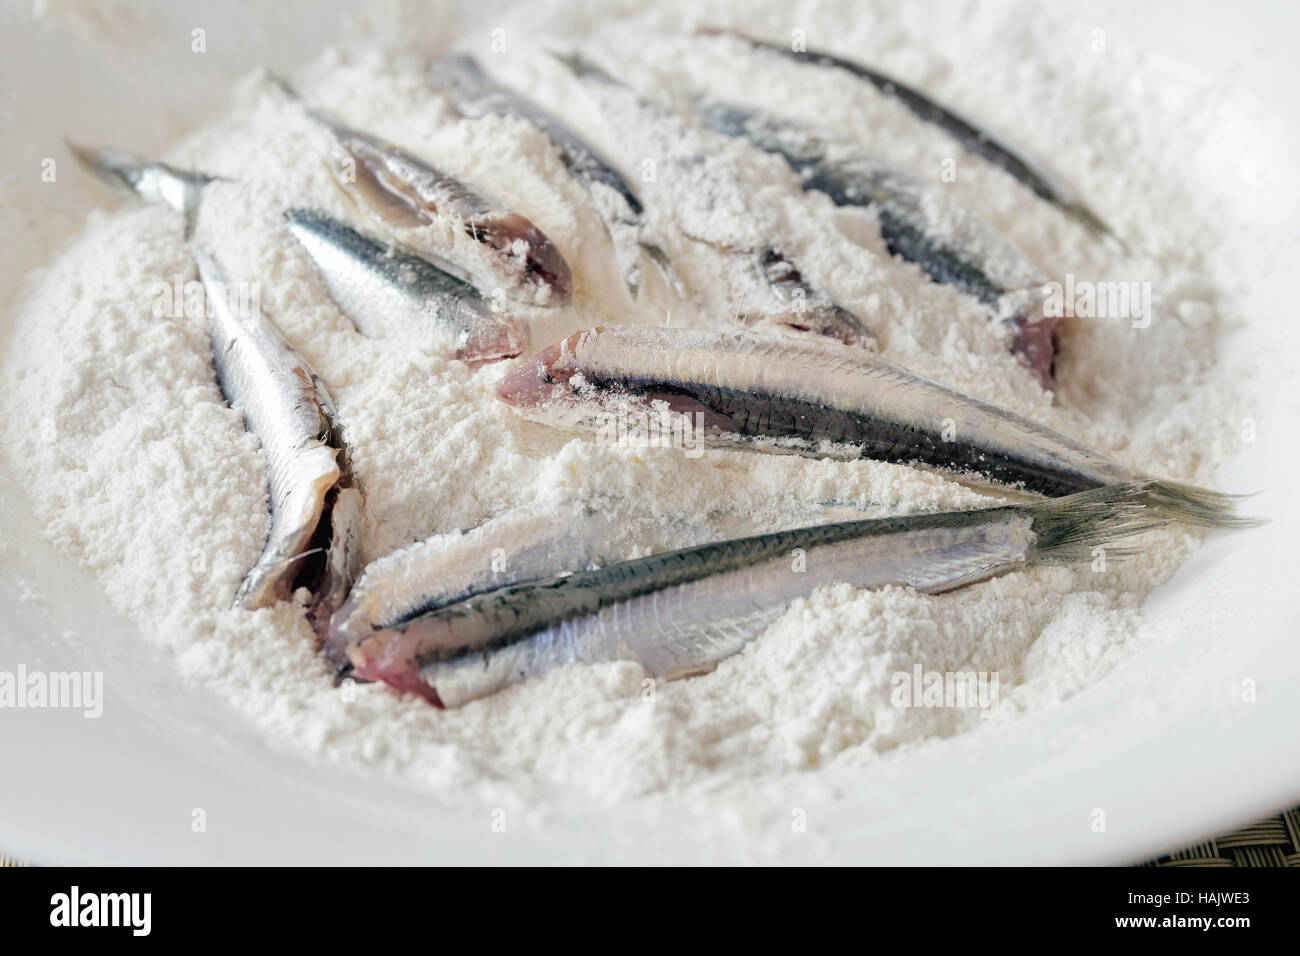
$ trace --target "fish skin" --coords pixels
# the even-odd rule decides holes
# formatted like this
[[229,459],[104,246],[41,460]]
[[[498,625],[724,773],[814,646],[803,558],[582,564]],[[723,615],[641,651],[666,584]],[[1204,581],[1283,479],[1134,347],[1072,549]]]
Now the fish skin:
[[[354,485],[332,398],[305,360],[290,346],[276,327],[257,310],[233,309],[225,278],[215,260],[197,245],[193,250],[212,320],[212,352],[218,385],[230,406],[243,414],[248,429],[258,436],[267,459],[271,522],[263,551],[237,591],[235,605],[249,610],[267,607],[290,597],[296,587],[305,586],[314,594],[308,610],[314,621],[327,620],[355,569],[359,492]],[[311,559],[328,545],[338,548],[320,559]],[[329,535],[326,541],[316,540],[322,531]]]
[[842,307],[823,292],[806,281],[793,261],[776,249],[770,248],[761,253],[758,260],[758,269],[768,289],[787,309],[778,316],[778,322],[793,328],[836,340],[844,344],[874,351],[879,347],[875,337],[852,312]]
[[702,35],[726,35],[803,64],[843,70],[868,83],[887,96],[897,99],[922,121],[938,127],[967,149],[1001,169],[1095,234],[1115,240],[1121,247],[1125,245],[1109,225],[1087,206],[1077,194],[1040,164],[1021,154],[997,137],[951,110],[937,103],[920,91],[889,76],[854,61],[816,50],[794,50],[791,46],[763,41],[738,31],[706,27],[696,31]]
[[237,308],[223,271],[208,251],[191,237],[204,188],[217,178],[157,163],[119,150],[76,148],[77,158],[97,175],[115,185],[124,185],[147,202],[165,205],[184,216],[187,236],[204,290],[205,310],[211,317],[212,360],[218,386],[229,405],[243,414],[247,428],[258,437],[266,456],[271,520],[262,553],[239,587],[233,604],[244,609],[261,609],[291,597],[297,588],[307,587],[306,614],[316,633],[322,635],[335,608],[343,601],[359,566],[359,535],[362,500],[332,398],[308,364],[260,309]]
[[[1071,561],[1091,557],[1091,548],[1162,526],[1141,503],[1142,484],[1109,487],[1039,504],[846,522],[706,544],[581,572],[503,587],[433,611],[396,628],[376,631],[347,648],[357,674],[421,696],[437,706],[456,707],[557,666],[621,660],[635,661],[653,676],[669,680],[707,671],[763,633],[793,600],[826,585],[845,583],[861,588],[905,586],[934,595],[1039,561]],[[798,549],[804,554],[804,571],[792,572],[790,555]]]
[[[1053,332],[1059,318],[1032,314],[1047,277],[1019,248],[957,204],[937,194],[914,177],[847,141],[828,140],[801,124],[787,122],[754,109],[701,97],[696,104],[706,123],[722,134],[747,140],[760,149],[781,156],[798,176],[804,191],[821,191],[840,207],[869,207],[875,211],[882,238],[890,254],[917,265],[936,283],[950,285],[975,298],[1001,316],[1012,332],[1011,351],[1030,369],[1045,389],[1052,385],[1054,355]],[[940,220],[957,233],[954,242],[937,234],[937,224]]]
[[333,300],[364,335],[380,337],[392,336],[421,342],[442,334],[452,340],[454,357],[467,362],[491,361],[520,355],[528,345],[525,326],[500,313],[470,284],[452,273],[448,264],[434,262],[379,241],[318,210],[293,208],[285,213],[286,228],[313,261]]
[[588,183],[601,183],[616,193],[626,206],[628,218],[639,218],[644,212],[643,204],[628,182],[603,155],[583,140],[567,125],[533,101],[490,78],[474,58],[466,54],[454,54],[442,58],[429,70],[428,77],[434,85],[450,90],[462,115],[477,118],[489,115],[515,116],[525,119],[548,136],[557,149],[567,169],[577,178]]
[[362,571],[345,603],[333,615],[326,647],[328,657],[342,670],[350,669],[343,649],[375,631],[396,626],[414,617],[499,587],[620,560],[624,556],[615,545],[617,524],[583,504],[570,504],[557,507],[525,507],[504,513],[469,531],[439,534],[407,546],[369,563]]
[[510,296],[537,306],[564,306],[571,298],[573,289],[570,268],[558,248],[535,224],[455,176],[378,137],[351,128],[306,105],[286,82],[272,76],[269,82],[284,96],[300,106],[329,137],[333,156],[329,168],[339,187],[360,209],[417,253],[449,258],[473,272],[486,285],[498,285]]
[[466,54],[454,54],[443,57],[428,70],[428,78],[434,85],[450,92],[460,113],[471,118],[495,115],[520,117],[533,125],[550,139],[566,168],[589,192],[615,247],[615,255],[630,295],[636,299],[642,285],[641,252],[645,251],[664,274],[665,281],[675,288],[681,285],[674,269],[657,245],[644,239],[644,205],[627,180],[604,156],[559,119],[525,96],[493,80],[473,57]]
[[[732,299],[737,302],[740,320],[749,325],[768,325],[812,332],[869,349],[876,347],[877,339],[858,316],[836,303],[832,296],[808,284],[787,256],[750,199],[745,185],[721,168],[707,162],[693,130],[680,117],[649,100],[578,53],[555,56],[592,90],[598,104],[620,137],[648,156],[656,157],[659,165],[656,181],[673,204],[683,233],[731,256]],[[729,208],[744,213],[732,219],[743,224],[731,230],[711,231],[715,208]]]
[[[863,350],[781,337],[672,328],[611,327],[576,333],[549,347],[499,380],[496,391],[501,400],[542,418],[566,416],[583,424],[585,413],[606,409],[611,402],[665,403],[675,412],[702,416],[706,439],[715,443],[753,445],[819,456],[859,457],[925,465],[1053,497],[1147,478],[1083,443],[1006,409],[927,379]],[[1156,481],[1147,492],[1152,505],[1180,520],[1211,527],[1235,527],[1249,522],[1231,515],[1231,496],[1167,481]]]

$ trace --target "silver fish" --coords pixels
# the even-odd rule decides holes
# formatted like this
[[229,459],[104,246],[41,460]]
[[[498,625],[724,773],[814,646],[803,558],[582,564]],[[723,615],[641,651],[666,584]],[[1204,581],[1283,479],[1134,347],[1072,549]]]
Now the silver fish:
[[[706,154],[710,143],[680,117],[642,96],[578,54],[556,57],[589,87],[620,140],[656,162],[655,187],[669,197],[683,232],[694,240],[706,243],[732,256],[732,294],[746,323],[766,322],[827,335],[845,343],[875,349],[877,339],[856,315],[836,304],[831,296],[812,287],[798,277],[798,269],[781,250],[775,218],[753,202],[747,186]],[[792,295],[791,280],[803,290],[801,295]],[[734,216],[717,217],[718,209],[731,210]]]
[[780,155],[800,178],[804,190],[824,192],[837,206],[871,207],[876,213],[882,238],[891,254],[919,266],[935,282],[954,286],[991,308],[1012,327],[1011,349],[1047,388],[1052,384],[1054,355],[1053,330],[1059,319],[1043,316],[1037,306],[1047,276],[1013,243],[939,191],[849,141],[824,138],[801,124],[787,122],[757,110],[700,97],[696,103],[707,124],[725,135],[744,138],[762,150]]
[[[299,587],[308,589],[307,614],[318,634],[326,629],[330,616],[346,596],[359,563],[358,538],[362,499],[351,472],[350,461],[331,396],[306,362],[266,316],[234,294],[216,261],[199,243],[190,241],[204,291],[206,310],[211,317],[212,357],[218,385],[230,406],[243,413],[248,429],[258,436],[267,459],[271,524],[262,553],[239,587],[234,604],[245,609],[263,608],[290,597]],[[79,149],[76,156],[98,175],[132,189],[147,201],[165,204],[185,216],[188,235],[209,177],[179,170],[118,151]]]
[[364,335],[424,340],[441,336],[447,338],[456,358],[469,362],[495,360],[519,355],[528,345],[524,327],[498,311],[472,286],[430,260],[384,244],[319,211],[295,209],[285,213],[287,227],[314,262],[334,301]]
[[[334,614],[327,649],[333,660],[345,669],[350,667],[342,651],[377,630],[390,629],[437,609],[501,587],[602,566],[626,559],[628,555],[621,542],[633,528],[638,549],[670,550],[714,540],[722,536],[706,521],[689,518],[649,522],[623,517],[617,520],[583,503],[568,503],[557,506],[524,506],[499,515],[468,531],[439,534],[399,549],[366,565],[345,604]],[[822,502],[807,510],[826,516],[838,514],[860,517],[862,510],[851,505]],[[753,528],[746,516],[728,514],[721,517],[730,527]]]
[[1040,164],[1020,153],[988,131],[935,102],[920,91],[876,70],[846,59],[815,50],[796,50],[790,45],[762,41],[739,32],[714,28],[703,28],[697,32],[706,35],[728,35],[800,63],[843,70],[867,82],[887,96],[897,99],[922,121],[939,127],[969,151],[987,160],[1030,188],[1039,197],[1049,202],[1096,234],[1113,238],[1123,245],[1112,229],[1077,196],[1074,191]]
[[610,563],[626,556],[616,547],[617,525],[608,518],[580,503],[555,508],[525,507],[500,515],[473,529],[437,535],[402,548],[366,565],[345,602],[333,616],[326,652],[341,669],[348,667],[343,649],[376,631],[394,627],[421,614],[499,587]]
[[428,77],[433,84],[452,93],[460,114],[473,118],[494,115],[521,117],[550,138],[568,172],[588,190],[614,244],[615,255],[630,294],[636,298],[641,285],[641,251],[645,252],[661,270],[670,285],[679,286],[680,281],[662,249],[645,238],[644,209],[642,202],[625,178],[610,162],[559,119],[528,98],[490,78],[471,55],[459,54],[443,57],[429,70]]
[[[1144,508],[1145,485],[1128,483],[1029,505],[867,520],[807,528],[709,544],[501,588],[432,611],[395,628],[373,632],[348,647],[347,654],[358,675],[421,696],[439,707],[456,707],[560,665],[622,660],[635,661],[656,677],[669,680],[706,671],[762,634],[793,600],[824,586],[843,582],[859,588],[906,586],[933,595],[1035,563],[1092,559],[1092,549],[1160,526],[1164,521]],[[792,571],[792,554],[801,550],[803,571]]]
[[[416,253],[444,256],[465,268],[487,288],[499,286],[508,294],[539,306],[558,306],[570,301],[573,281],[565,258],[546,235],[530,221],[447,172],[375,136],[349,128],[318,111],[303,106],[309,116],[328,134],[334,155],[329,168],[340,188],[368,215]],[[277,89],[301,105],[296,93],[281,80],[271,78]]]
[[[504,377],[497,385],[497,396],[520,409],[560,423],[588,427],[592,414],[606,411],[613,402],[660,403],[703,424],[705,440],[811,454],[917,463],[1048,496],[1058,496],[1146,477],[1089,446],[1011,411],[914,374],[871,353],[826,343],[797,341],[784,337],[665,328],[615,327],[578,332],[554,344]],[[1146,492],[1151,504],[1170,516],[1196,524],[1224,527],[1249,523],[1230,514],[1231,496],[1171,481],[1155,481]]]
[[352,582],[357,556],[357,525],[361,504],[332,399],[310,367],[260,311],[233,308],[234,299],[216,262],[199,246],[194,251],[212,320],[213,361],[219,386],[231,407],[242,412],[249,430],[258,436],[268,460],[271,524],[263,552],[242,583],[235,604],[250,609],[266,607],[290,597],[295,587],[307,587],[312,593],[312,619],[324,624]]

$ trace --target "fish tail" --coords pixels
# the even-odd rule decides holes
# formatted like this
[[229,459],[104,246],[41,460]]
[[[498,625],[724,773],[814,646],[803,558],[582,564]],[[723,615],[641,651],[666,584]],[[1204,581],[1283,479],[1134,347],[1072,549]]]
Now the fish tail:
[[1114,542],[1166,526],[1174,519],[1149,505],[1149,495],[1156,482],[1144,480],[1106,486],[1025,506],[1036,539],[1028,558],[1032,560],[1059,563],[1094,560],[1096,549],[1104,547],[1106,557],[1120,557],[1136,553],[1139,549],[1127,546],[1113,547]]
[[1184,483],[1162,480],[1146,481],[1146,500],[1149,506],[1170,518],[1199,527],[1229,529],[1240,529],[1258,526],[1263,523],[1262,519],[1234,514],[1234,509],[1238,500],[1244,496],[1219,492]]
[[206,186],[219,178],[191,170],[183,170],[118,149],[85,147],[65,139],[65,144],[82,166],[109,185],[130,190],[146,201],[168,206],[184,216],[186,239],[192,235],[200,199]]

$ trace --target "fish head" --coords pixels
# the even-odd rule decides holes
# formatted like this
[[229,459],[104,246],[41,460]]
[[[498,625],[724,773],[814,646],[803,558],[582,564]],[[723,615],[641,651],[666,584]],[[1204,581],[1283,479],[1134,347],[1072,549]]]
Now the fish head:
[[550,346],[510,372],[499,381],[496,387],[498,397],[510,405],[521,408],[530,408],[572,401],[576,396],[576,390],[570,380],[575,371],[571,367],[566,374],[565,347],[571,340],[565,339]]
[[440,709],[443,705],[436,690],[421,678],[418,654],[419,638],[403,629],[382,629],[373,631],[363,639],[352,643],[346,650],[347,661],[352,665],[352,673],[361,680],[381,682],[399,692],[418,695]]
[[467,232],[472,236],[493,246],[505,259],[513,261],[517,267],[521,267],[526,281],[536,292],[537,304],[554,306],[566,304],[572,296],[573,286],[571,273],[566,261],[557,247],[537,226],[520,214],[510,213],[494,221],[489,229],[478,223],[467,224]]
[[479,324],[466,336],[463,343],[456,351],[455,357],[466,362],[488,362],[517,357],[525,351],[529,344],[529,335],[514,321],[503,317],[500,321]]
[[1056,317],[1040,317],[1033,320],[1020,313],[1012,319],[1013,336],[1011,351],[1034,375],[1044,389],[1049,389],[1054,385],[1056,347],[1054,339],[1055,327],[1061,320]]

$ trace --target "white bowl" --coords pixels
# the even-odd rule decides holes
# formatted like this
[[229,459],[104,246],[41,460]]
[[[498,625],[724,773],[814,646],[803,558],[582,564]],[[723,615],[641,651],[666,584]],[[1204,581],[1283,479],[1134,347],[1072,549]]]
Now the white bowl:
[[[1258,214],[1259,275],[1249,276],[1251,325],[1229,347],[1266,354],[1254,386],[1259,394],[1258,435],[1221,478],[1223,487],[1262,490],[1249,509],[1272,520],[1259,530],[1212,538],[1145,606],[1178,639],[1147,649],[1056,709],[900,754],[861,774],[827,771],[821,781],[845,797],[802,801],[808,830],[776,842],[781,860],[898,863],[1078,863],[1134,861],[1211,835],[1300,801],[1300,608],[1296,599],[1298,397],[1293,277],[1274,264],[1297,261],[1296,200],[1300,73],[1289,47],[1298,30],[1294,9],[1282,3],[1240,2],[1229,19],[1208,5],[1162,2],[1107,21],[1110,37],[1196,66],[1180,78],[1240,90],[1237,139],[1218,148],[1188,148],[1214,190],[1248,157],[1259,173],[1241,201]],[[0,483],[0,669],[103,670],[108,684],[104,716],[92,721],[71,710],[0,710],[0,849],[43,863],[444,863],[513,861],[716,861],[753,858],[745,830],[645,809],[599,808],[575,800],[537,826],[489,835],[490,807],[450,806],[390,784],[276,753],[201,690],[186,687],[107,605],[95,582],[43,544],[10,482]],[[4,295],[103,195],[81,178],[39,184],[39,157],[60,153],[61,135],[157,150],[177,131],[159,118],[189,120],[222,101],[231,77],[262,62],[287,71],[329,39],[338,25],[317,3],[252,4],[168,4],[112,54],[7,10],[0,40],[0,87],[15,94],[0,162],[6,183],[19,183],[39,229],[11,215],[3,241]],[[209,53],[190,54],[187,38],[195,25],[207,29]],[[190,827],[196,808],[205,812],[206,832]],[[1243,681],[1254,682],[1255,700],[1243,700]]]

